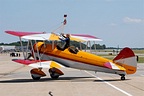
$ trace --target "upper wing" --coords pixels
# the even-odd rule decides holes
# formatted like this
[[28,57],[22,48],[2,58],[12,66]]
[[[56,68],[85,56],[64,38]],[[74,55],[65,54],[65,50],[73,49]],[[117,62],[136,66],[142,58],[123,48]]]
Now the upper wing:
[[20,37],[28,35],[37,34],[43,34],[45,32],[26,32],[14,31],[5,31],[6,33],[16,36]]
[[31,40],[50,40],[51,34],[49,33],[45,34],[35,34],[31,35],[23,36],[20,38]]
[[36,68],[50,68],[55,67],[56,68],[60,68],[65,67],[63,66],[58,63],[54,61],[43,61],[35,60],[31,60],[17,59],[13,59],[12,61],[22,64],[30,66]]
[[79,38],[84,41],[101,41],[103,40],[99,38],[91,35],[81,34],[71,34],[72,37]]
[[[61,35],[57,34],[51,33],[46,33],[44,34],[35,34],[31,35],[23,36],[20,38],[31,40],[59,40],[59,36]],[[71,40],[78,41],[83,41],[85,40],[81,38],[77,36],[78,37],[74,36],[71,35],[70,38]]]
[[[22,36],[22,38],[32,40],[59,40],[59,35],[51,33],[47,33],[45,34],[36,34],[24,36]],[[70,39],[74,41],[79,41],[77,42],[82,41],[80,42],[87,41],[102,41],[102,39],[89,35],[85,35],[75,34],[71,34]]]
[[[59,36],[61,35],[53,33],[38,32],[27,32],[13,31],[5,31],[6,33],[16,36],[20,37],[24,39],[31,40],[59,40]],[[78,41],[79,43],[79,41],[83,42],[84,41],[102,41],[102,39],[96,37],[91,35],[79,34],[70,34],[70,39],[76,41]]]

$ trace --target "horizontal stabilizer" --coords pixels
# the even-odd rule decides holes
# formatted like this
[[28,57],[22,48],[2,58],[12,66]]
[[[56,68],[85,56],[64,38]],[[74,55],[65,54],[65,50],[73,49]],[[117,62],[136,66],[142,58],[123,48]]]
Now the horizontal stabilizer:
[[119,70],[125,71],[124,70],[126,69],[122,67],[111,62],[107,62],[103,65],[106,67],[110,69]]

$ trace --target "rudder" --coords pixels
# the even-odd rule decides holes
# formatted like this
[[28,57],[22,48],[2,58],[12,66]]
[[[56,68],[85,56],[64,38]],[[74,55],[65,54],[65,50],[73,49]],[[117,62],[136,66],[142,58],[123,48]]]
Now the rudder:
[[113,61],[126,69],[126,73],[128,74],[132,74],[136,72],[137,66],[137,61],[136,57],[134,53],[130,48],[126,47],[127,48],[122,49],[118,55],[113,59]]

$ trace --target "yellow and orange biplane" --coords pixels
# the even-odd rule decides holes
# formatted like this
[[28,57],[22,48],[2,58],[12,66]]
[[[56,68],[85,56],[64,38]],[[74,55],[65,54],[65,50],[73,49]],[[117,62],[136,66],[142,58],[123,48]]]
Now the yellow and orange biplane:
[[[39,80],[42,77],[47,75],[43,72],[43,68],[48,68],[49,70],[50,75],[52,79],[57,79],[60,75],[64,75],[64,73],[59,69],[62,67],[66,67],[78,69],[82,70],[86,70],[98,72],[103,72],[108,73],[117,74],[121,76],[121,80],[125,80],[125,75],[135,73],[137,68],[137,62],[136,57],[134,53],[131,49],[127,47],[121,50],[117,56],[112,60],[107,59],[88,52],[83,51],[71,46],[63,51],[58,49],[55,43],[53,42],[59,40],[59,35],[54,33],[33,32],[24,32],[10,31],[6,31],[6,33],[17,36],[21,39],[26,39],[28,40],[28,44],[31,50],[31,53],[29,54],[27,51],[25,54],[23,50],[24,59],[13,59],[13,61],[26,65],[33,67],[33,68],[30,72],[33,79],[35,80]],[[100,39],[96,37],[89,35],[73,34],[69,34],[71,35],[70,38],[71,40],[80,41],[99,41]],[[34,58],[33,59],[29,59],[28,56],[29,58],[28,54],[30,55]],[[45,41],[52,41],[52,43],[48,43]]]

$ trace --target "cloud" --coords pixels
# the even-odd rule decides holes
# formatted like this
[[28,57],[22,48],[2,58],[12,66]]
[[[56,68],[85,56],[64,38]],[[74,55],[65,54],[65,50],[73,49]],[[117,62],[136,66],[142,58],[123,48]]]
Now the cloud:
[[111,23],[110,26],[117,26],[117,24],[115,23]]
[[128,23],[144,23],[144,19],[136,18],[125,17],[123,20],[123,22]]

